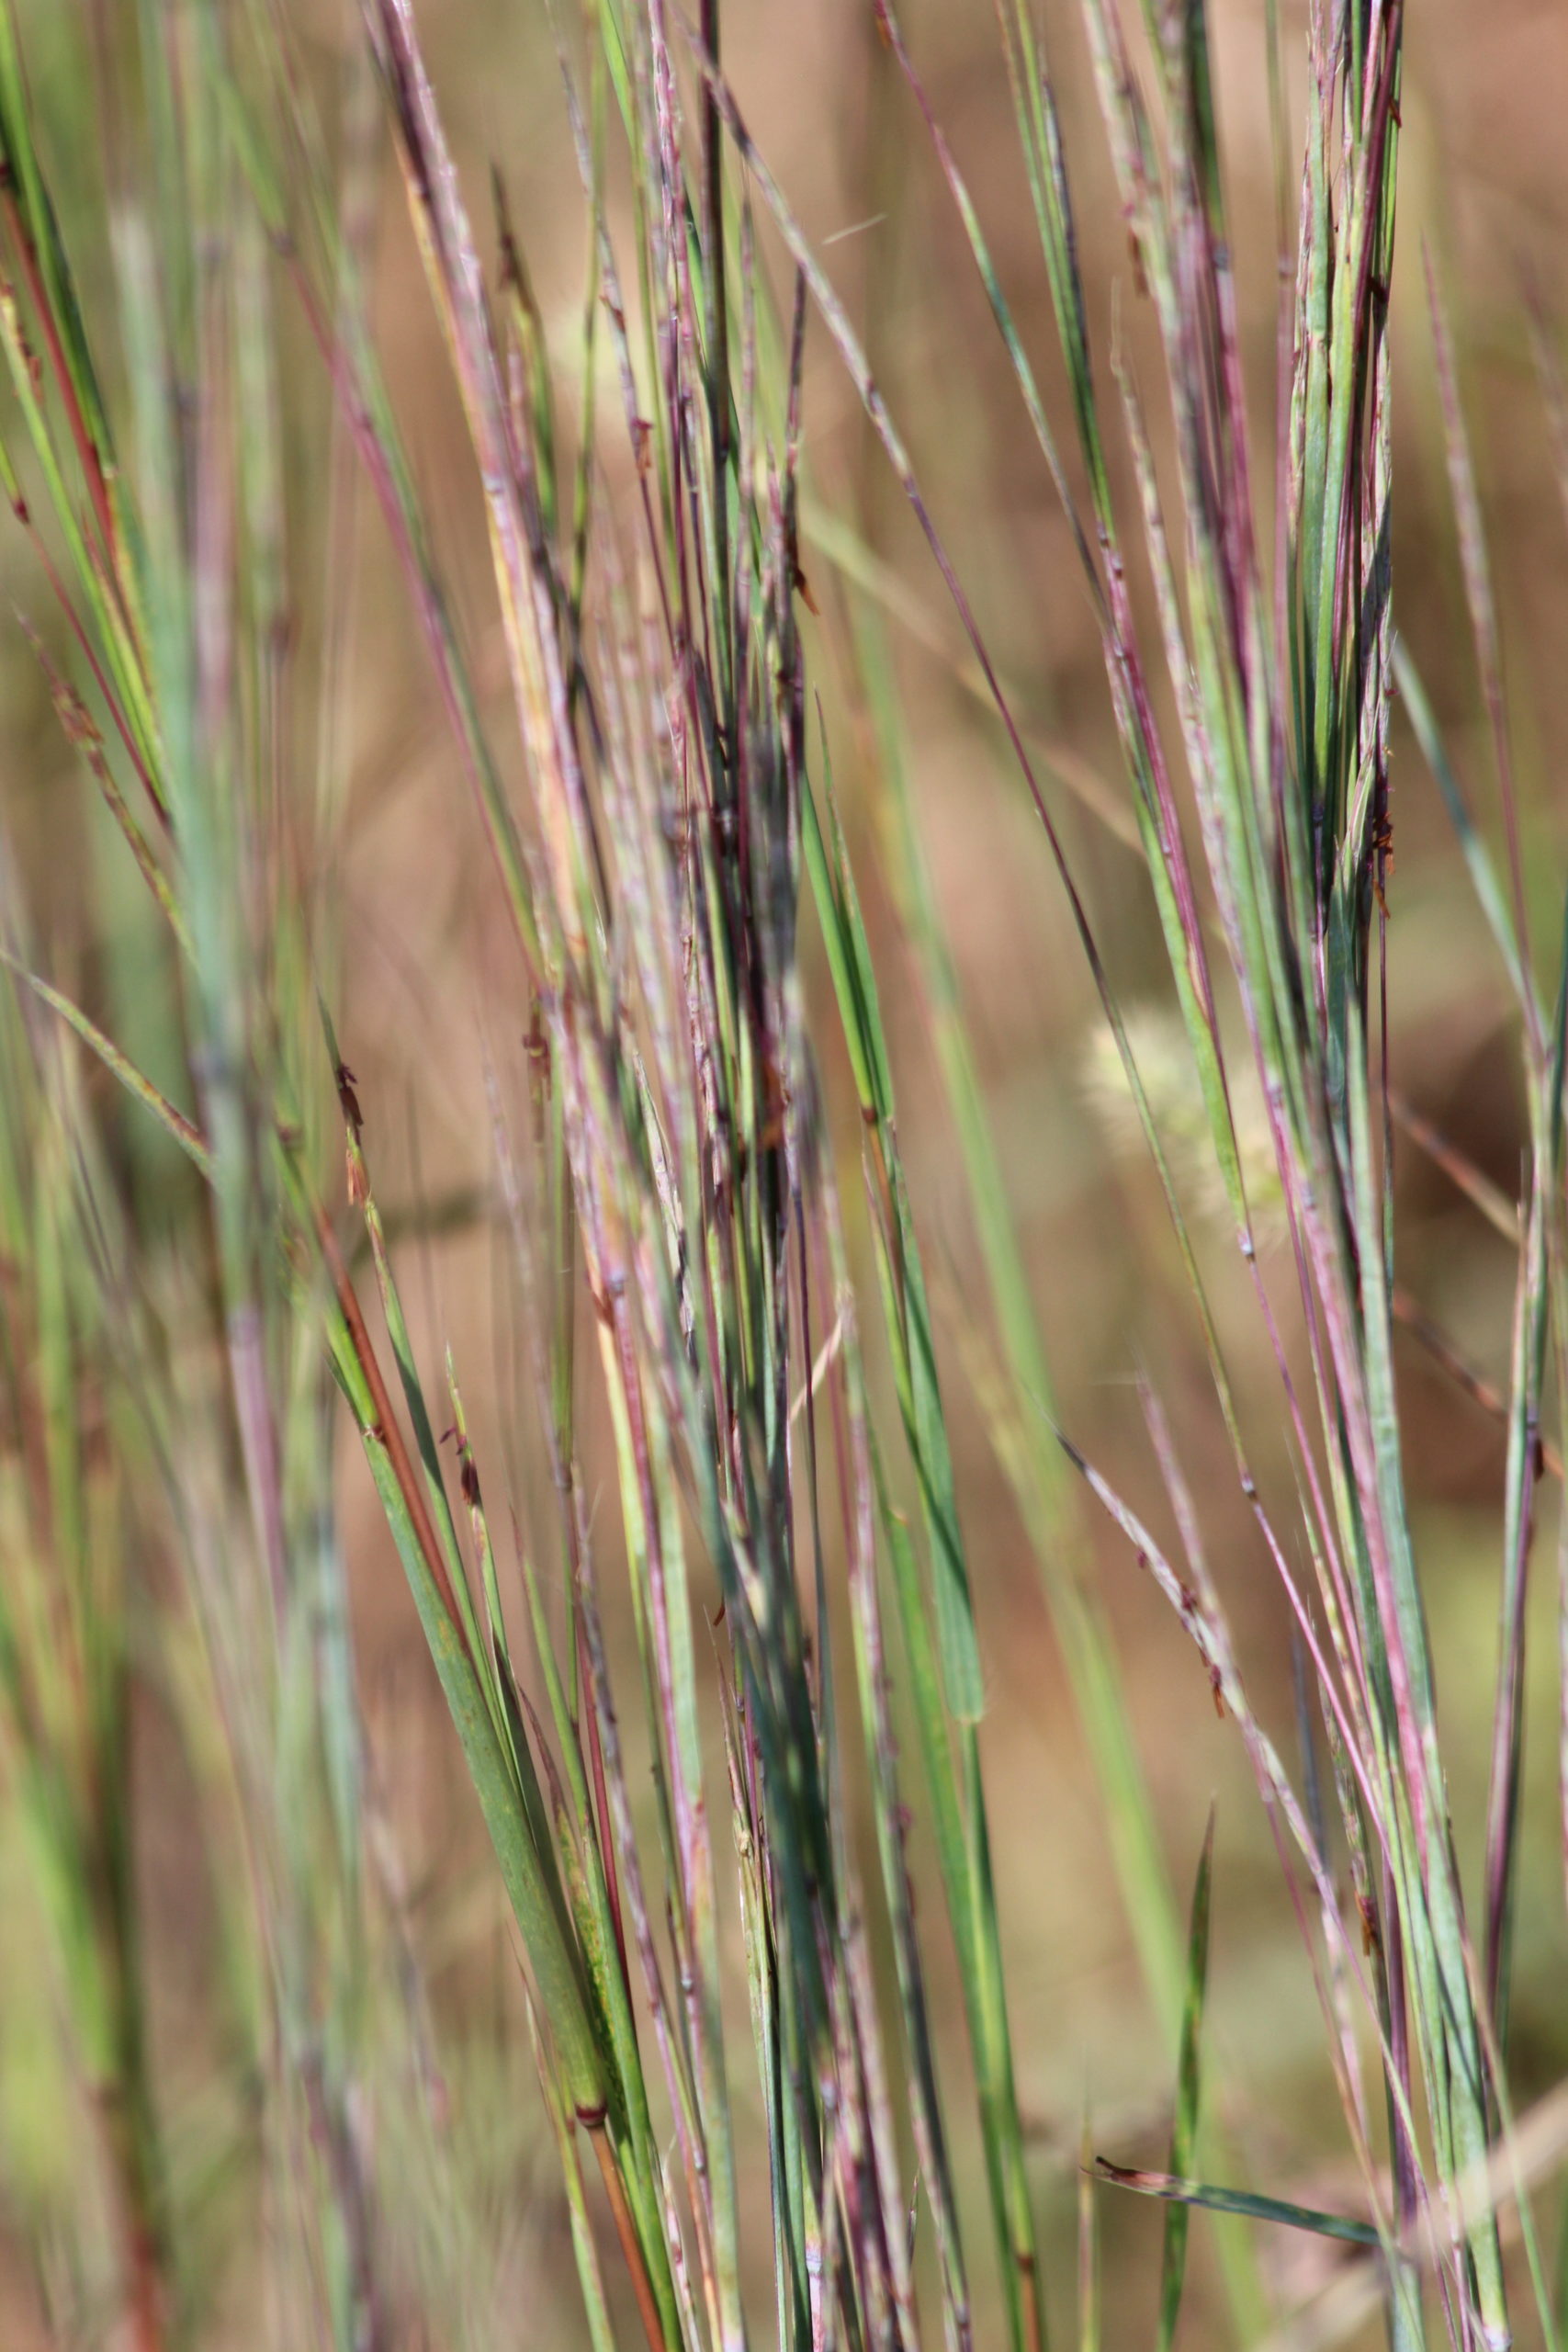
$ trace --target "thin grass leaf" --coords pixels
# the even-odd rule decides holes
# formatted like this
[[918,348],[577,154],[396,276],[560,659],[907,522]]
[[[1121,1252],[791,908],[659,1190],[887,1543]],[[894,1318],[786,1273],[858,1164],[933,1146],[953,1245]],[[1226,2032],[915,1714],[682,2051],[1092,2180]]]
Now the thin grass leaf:
[[128,1093],[150,1113],[207,1180],[211,1181],[215,1170],[211,1148],[196,1125],[172,1104],[78,1006],[1,946],[0,961],[73,1030]]
[[1086,2107],[1080,2139],[1077,2193],[1078,2264],[1077,2268],[1078,2352],[1100,2352],[1102,2336],[1100,2243],[1090,2116]]
[[1160,2174],[1119,2166],[1100,2155],[1094,2159],[1095,2177],[1115,2187],[1181,2205],[1302,2230],[1343,2243],[1375,2247],[1381,2244],[1380,2233],[1371,2225],[1348,2217],[1276,2199]]
[[[1212,1804],[1194,1886],[1190,1917],[1187,1994],[1182,2026],[1177,2098],[1170,2147],[1169,2176],[1177,2179],[1190,2177],[1197,2152],[1201,2077],[1201,2038],[1207,1990],[1210,1916],[1215,1809]],[[1167,2217],[1162,2251],[1159,2328],[1156,2338],[1159,2352],[1171,2352],[1185,2285],[1189,2205],[1174,2199]]]

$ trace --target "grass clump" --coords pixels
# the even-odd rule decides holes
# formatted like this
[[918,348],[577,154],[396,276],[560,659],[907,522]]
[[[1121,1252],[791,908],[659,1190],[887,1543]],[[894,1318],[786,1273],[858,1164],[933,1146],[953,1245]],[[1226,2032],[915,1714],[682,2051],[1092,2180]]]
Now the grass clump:
[[[268,2278],[279,2340],[432,2341],[375,2098],[418,2086],[399,2145],[440,2167],[426,1990],[375,1792],[350,1640],[333,1453],[345,1406],[418,1616],[510,1914],[527,2041],[595,2346],[1098,2341],[1101,2181],[1167,2203],[1155,2330],[1175,2339],[1194,2209],[1353,2248],[1348,2277],[1402,2347],[1501,2346],[1553,2314],[1523,2177],[1508,2069],[1529,1573],[1551,1396],[1562,1389],[1563,978],[1536,978],[1492,595],[1446,328],[1438,371],[1510,877],[1497,879],[1391,614],[1390,314],[1404,14],[1396,1],[1308,13],[1299,202],[1289,201],[1282,32],[1269,14],[1278,175],[1277,447],[1251,443],[1209,22],[1083,0],[1107,141],[1169,412],[1157,435],[1120,339],[1108,371],[1091,324],[1062,107],[1032,13],[998,9],[1065,401],[1049,401],[960,166],[886,0],[874,19],[955,209],[1042,457],[1068,518],[1109,697],[1174,1012],[1125,1014],[1091,900],[905,439],[728,84],[717,0],[548,15],[589,260],[568,366],[498,173],[477,227],[409,0],[367,0],[345,129],[283,7],[264,0],[96,18],[109,235],[86,227],[22,71],[25,9],[0,4],[1,481],[55,633],[36,633],[54,708],[118,839],[79,888],[89,940],[134,920],[168,1012],[152,1055],[6,910],[6,1508],[21,1565],[0,1610],[9,1785],[48,1896],[64,2030],[115,2218],[96,2292],[147,2347],[216,2327],[202,2273],[213,2200],[172,2182],[135,1895],[134,1608],[181,1725],[254,2115],[228,2119],[233,2175],[279,2221]],[[840,522],[826,623],[803,565],[808,340],[836,354],[923,532],[1029,793],[1168,1221],[1232,1501],[1288,1602],[1303,1705],[1293,1773],[1233,1630],[1167,1405],[1139,1378],[1161,1502],[1137,1508],[1053,1375],[907,772],[908,754],[875,574]],[[883,931],[867,918],[807,642],[874,744],[886,876],[919,977],[985,1288],[952,1331],[1039,1568],[1173,2078],[1167,2169],[1096,2163],[1086,2140],[1076,2289],[1042,2225],[980,1725],[987,1711],[960,1430],[896,1090]],[[1479,1903],[1466,1899],[1435,1684],[1393,1327],[1428,1328],[1397,1280],[1387,952],[1395,677],[1458,831],[1516,1001],[1529,1119],[1501,1528],[1502,1634]],[[346,1060],[352,976],[335,904],[344,483],[362,479],[426,656],[507,928],[484,1009],[490,1214],[504,1265],[513,1396],[453,1337],[433,1369],[380,1156],[393,1121]],[[1203,2120],[1213,1824],[1185,1919],[1173,1894],[1097,1563],[1101,1521],[1126,1538],[1197,1650],[1280,1847],[1364,2196],[1350,2214],[1279,2192]],[[368,289],[358,109],[377,97],[481,504],[508,693],[502,733],[379,356]],[[310,346],[337,500],[318,662],[298,658],[293,352]],[[1241,1393],[1199,1221],[1228,1229],[1262,1338],[1268,1401]],[[1268,2324],[1250,2236],[1220,2238],[1224,2309],[1239,2340]]]

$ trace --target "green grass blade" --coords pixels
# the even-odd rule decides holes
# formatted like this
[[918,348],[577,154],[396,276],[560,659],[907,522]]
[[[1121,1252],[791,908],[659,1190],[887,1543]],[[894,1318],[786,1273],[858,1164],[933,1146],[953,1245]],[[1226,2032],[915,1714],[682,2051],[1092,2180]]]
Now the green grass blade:
[[[1177,2098],[1170,2147],[1169,2175],[1176,2179],[1190,2177],[1197,2153],[1201,2078],[1201,2039],[1207,1988],[1210,1917],[1215,1812],[1212,1804],[1198,1868],[1191,1905],[1187,1987],[1181,2035]],[[1167,2216],[1162,2252],[1158,2352],[1171,2352],[1185,2285],[1189,2203],[1172,2198]]]
[[1376,2248],[1382,2243],[1375,2227],[1348,2217],[1258,2194],[1113,2165],[1102,2156],[1095,2159],[1095,2176],[1111,2185],[1150,2197],[1211,2211],[1300,2230],[1346,2244]]
[[31,971],[7,951],[0,947],[0,961],[69,1025],[132,1098],[152,1115],[204,1177],[210,1181],[215,1170],[211,1148],[195,1124],[168,1101],[74,1002]]

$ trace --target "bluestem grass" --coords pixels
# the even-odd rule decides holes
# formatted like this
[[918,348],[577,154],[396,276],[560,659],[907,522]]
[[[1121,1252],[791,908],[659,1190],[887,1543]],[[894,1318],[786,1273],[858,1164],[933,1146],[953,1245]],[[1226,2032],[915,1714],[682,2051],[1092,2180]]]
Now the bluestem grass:
[[[169,2303],[166,2176],[148,2039],[147,2003],[133,1869],[130,1774],[133,1620],[148,1555],[137,1542],[119,1400],[88,1368],[108,1341],[94,1267],[93,1182],[103,1174],[86,1159],[78,1075],[62,1062],[60,1031],[38,1028],[42,1008],[15,997],[6,1005],[0,1195],[6,1461],[3,1487],[8,1570],[0,1618],[0,1736],[32,1866],[35,1909],[60,1985],[64,2037],[111,2222],[113,2277],[107,2291],[138,2352],[159,2352]],[[88,2232],[72,2251],[80,2293],[100,2291]]]
[[[479,458],[519,718],[535,795],[535,830],[523,851],[486,795],[531,982],[548,1183],[567,1261],[580,1250],[613,1413],[680,1999],[671,2007],[627,1815],[574,1461],[570,1287],[542,1378],[573,1597],[569,1679],[547,1667],[556,1741],[548,1816],[496,1605],[479,1627],[353,1117],[350,1196],[363,1206],[423,1471],[413,1471],[329,1227],[317,1220],[348,1338],[337,1350],[508,1877],[566,2109],[595,2146],[649,2338],[739,2340],[739,2225],[686,1552],[682,1493],[721,1577],[731,1684],[728,1747],[752,1916],[753,2013],[770,2125],[781,2324],[908,2333],[915,2324],[897,2150],[851,1860],[834,1828],[827,1620],[808,1643],[796,1579],[790,1368],[811,1362],[811,1285],[823,1268],[793,949],[805,729],[792,605],[797,580],[794,399],[770,451],[752,402],[755,325],[743,304],[738,387],[685,354],[728,342],[716,114],[708,109],[704,233],[689,247],[673,63],[657,12],[610,44],[627,133],[646,161],[637,276],[649,287],[651,381],[625,414],[651,533],[635,590],[583,526],[581,492],[563,550],[548,407],[520,254],[507,239],[508,303],[494,326],[408,14],[391,7],[372,20],[417,231]],[[1032,2343],[1043,2326],[969,1734],[964,1800],[941,1766],[982,2083],[1015,2337]],[[959,1724],[978,1712],[977,1668],[924,1306],[904,1211],[892,1306],[917,1316],[904,1392],[935,1560],[932,1600],[905,1582],[909,1624],[945,1679]],[[339,344],[332,356],[405,548],[416,546],[388,413],[365,393],[365,354]],[[633,1984],[653,2024],[680,2153],[683,2195],[655,2158],[631,2000]],[[627,388],[637,368],[612,254],[601,235],[597,267]],[[963,2281],[945,2192],[949,2325],[968,2333]],[[472,708],[449,636],[428,629],[457,711]],[[602,612],[582,609],[583,548],[613,582]],[[862,1580],[861,1639],[880,1646],[873,1581]],[[890,1740],[875,1742],[886,1808],[897,1808]],[[942,2127],[932,2091],[921,2140],[934,2162]],[[924,2047],[912,1960],[904,2005]],[[934,1688],[927,1736],[950,1738]],[[414,574],[428,621],[436,609],[428,574]],[[278,217],[272,232],[299,253],[305,241]],[[646,673],[651,641],[668,683]]]
[[[107,395],[33,135],[12,6],[0,8],[0,321],[26,457],[6,446],[0,480],[60,607],[77,679],[40,645],[56,708],[146,887],[180,983],[190,1109],[174,1102],[101,1023],[8,941],[30,1018],[57,1014],[195,1164],[208,1294],[175,1297],[224,1364],[220,1401],[161,1376],[157,1324],[136,1301],[121,1336],[207,1637],[268,1986],[273,2157],[308,2180],[299,2239],[339,2343],[389,2342],[386,2282],[354,2117],[366,1897],[360,1732],[344,1641],[321,1369],[328,1365],[400,1554],[516,1928],[537,2070],[592,2342],[741,2346],[762,2245],[780,2344],[1048,2336],[978,1729],[982,1645],[880,979],[814,722],[800,611],[804,380],[808,321],[826,329],[924,531],[1044,829],[1141,1131],[1163,1183],[1236,1485],[1294,1613],[1332,1763],[1352,1894],[1346,1900],[1311,1789],[1298,1792],[1247,1687],[1176,1440],[1146,1388],[1147,1435],[1177,1533],[1164,1543],[1066,1435],[1066,1461],[1151,1569],[1235,1720],[1306,1934],[1371,2222],[1199,2176],[1211,1849],[1181,1938],[1051,1427],[1053,1395],[883,699],[897,897],[919,956],[1000,1338],[960,1334],[1003,1408],[999,1448],[1045,1571],[1156,2009],[1173,2042],[1169,2171],[1100,2168],[1169,2202],[1157,2340],[1173,2340],[1193,2206],[1337,2236],[1366,2251],[1393,2343],[1428,2341],[1435,2313],[1460,2346],[1510,2339],[1498,2207],[1517,2206],[1541,2295],[1504,2066],[1516,1895],[1527,1575],[1549,1384],[1562,1385],[1562,988],[1539,991],[1481,523],[1445,329],[1437,325],[1454,499],[1508,849],[1500,888],[1411,667],[1402,682],[1515,989],[1526,1046],[1532,1179],[1521,1216],[1483,1928],[1473,1939],[1461,1889],[1402,1456],[1383,929],[1392,849],[1388,311],[1399,133],[1400,0],[1313,6],[1297,249],[1281,198],[1280,413],[1271,469],[1255,465],[1202,7],[1084,1],[1121,199],[1164,360],[1176,517],[1160,490],[1155,424],[1118,353],[1102,412],[1064,130],[1025,0],[1002,0],[999,31],[1065,373],[1075,465],[1065,461],[977,212],[891,10],[876,15],[936,150],[1049,473],[1067,507],[1212,1164],[1277,1374],[1295,1492],[1277,1500],[1255,1474],[1184,1206],[1191,1144],[1125,1016],[1033,762],[940,528],[846,313],[745,125],[725,76],[717,2],[594,0],[558,40],[591,260],[570,418],[525,252],[528,227],[494,187],[499,267],[487,272],[408,0],[366,0],[371,59],[482,492],[524,787],[493,746],[371,333],[359,251],[286,10],[273,1],[146,13],[144,99],[162,133],[151,205],[117,191],[124,385]],[[491,1086],[498,1158],[547,1492],[510,1496],[486,1456],[470,1366],[430,1380],[406,1306],[404,1257],[375,1175],[381,1106],[346,1067],[329,910],[297,890],[322,812],[286,786],[287,558],[272,303],[299,303],[340,434],[365,467],[435,676],[513,933],[511,1029],[525,1040],[528,1083]],[[923,1800],[969,2052],[995,2287],[980,2284],[906,1809]],[[801,969],[807,901],[853,1082],[876,1297],[853,1282]],[[1218,973],[1228,965],[1262,1105],[1284,1275],[1259,1262],[1263,1212]],[[618,1531],[595,1522],[585,1490],[583,1398],[608,1407]],[[652,1818],[635,1799],[624,1669],[607,1631],[625,1581]],[[1177,739],[1167,743],[1136,620],[1131,549],[1147,563]],[[742,2074],[755,2070],[769,2176],[766,2220],[746,2210]],[[150,2121],[115,2159],[151,2245]],[[1098,2213],[1081,2213],[1079,2341],[1095,2342]],[[723,1926],[738,1905],[751,2041],[736,2032]],[[849,1832],[849,1792],[870,1790],[876,1883]],[[783,325],[758,255],[775,234],[793,266]],[[1113,434],[1132,458],[1135,531],[1117,514]],[[39,1771],[52,1754],[8,1679],[22,1748]],[[30,1248],[40,1301],[56,1298],[59,1236]],[[618,240],[606,188],[623,168],[631,221]]]
[[[1184,546],[1179,571],[1170,552],[1141,404],[1124,374],[1120,381],[1165,645],[1213,900],[1267,1104],[1309,1348],[1320,1433],[1309,1430],[1286,1356],[1279,1357],[1326,1642],[1320,1643],[1292,1579],[1334,1742],[1354,1768],[1337,1778],[1353,1851],[1370,1832],[1382,1883],[1359,1897],[1389,2103],[1398,2240],[1427,2234],[1455,2340],[1510,2340],[1495,2216],[1467,2200],[1498,2111],[1497,2035],[1506,2018],[1506,1932],[1517,1804],[1522,1599],[1550,1283],[1540,1210],[1529,1216],[1520,1268],[1505,1544],[1504,1636],[1487,1842],[1486,1930],[1478,1954],[1466,1928],[1440,1760],[1430,1657],[1405,1497],[1391,1350],[1393,1232],[1382,933],[1389,848],[1389,412],[1385,317],[1392,268],[1401,17],[1398,6],[1311,18],[1308,129],[1293,309],[1280,336],[1292,356],[1281,435],[1274,594],[1262,572],[1204,23],[1147,13],[1150,79],[1135,75],[1117,10],[1090,0],[1085,14],[1121,191],[1160,331],[1175,435]],[[1258,1262],[1208,970],[1209,950],[1126,615],[1074,246],[1060,127],[1032,25],[1022,8],[1002,12],[1026,152],[1096,517],[1107,662],[1179,992],[1246,1259]],[[1536,1182],[1551,1189],[1561,1102],[1561,1064],[1529,982],[1523,888],[1492,609],[1473,493],[1440,329],[1456,505],[1509,841],[1513,906],[1495,889],[1472,829],[1470,855],[1518,991],[1531,1080]],[[1193,1578],[1168,1587],[1244,1728],[1249,1724],[1168,1440],[1158,1446]],[[946,153],[942,157],[1038,430],[1043,414],[971,209]],[[1208,1313],[1199,1301],[1240,1484],[1283,1573],[1285,1557],[1248,1466]],[[1425,2340],[1420,2291],[1393,2256],[1388,2293],[1394,2342]],[[1097,1478],[1095,1487],[1145,1552],[1150,1540]],[[1296,1817],[1309,1868],[1322,1875],[1314,1831]],[[1330,1900],[1323,1922],[1331,1945],[1348,1940]],[[1429,2134],[1422,2154],[1414,2113],[1419,2097]]]
[[[101,1528],[94,1546],[144,1577],[157,1661],[81,1680],[92,1713],[111,1703],[78,1827],[55,1805],[53,1837],[91,1836],[110,1878],[82,1853],[62,1875],[80,1906],[73,1969],[107,1968],[124,2014],[98,2093],[120,2156],[125,2322],[139,2348],[178,2340],[194,2322],[200,2232],[187,2211],[171,2217],[157,2176],[158,2132],[139,2021],[145,1937],[129,1919],[131,1699],[169,1675],[209,1816],[231,1949],[255,1954],[231,1992],[263,2099],[258,2147],[238,2128],[236,2158],[258,2165],[286,2324],[356,2343],[386,2340],[370,2245],[355,2076],[366,1894],[360,1874],[360,1734],[332,1514],[325,1380],[307,1270],[300,1289],[278,1278],[290,1156],[303,1141],[292,1083],[308,968],[288,866],[308,813],[279,799],[287,713],[277,387],[260,223],[238,204],[237,156],[200,98],[196,17],[142,25],[141,87],[165,138],[160,195],[112,194],[126,337],[114,373],[131,423],[117,439],[35,137],[12,10],[0,17],[0,137],[6,160],[4,337],[17,398],[0,474],[90,682],[92,707],[51,673],[55,705],[146,886],[179,998],[195,1114],[175,1107],[72,1001],[30,969],[13,933],[4,950],[32,1018],[59,1013],[197,1167],[215,1214],[207,1227],[168,1173],[145,1199],[127,1199],[84,1096],[20,1077],[6,1098],[41,1179],[50,1133],[62,1273],[79,1306],[51,1308],[62,1374],[91,1337],[110,1412],[109,1473],[138,1501],[120,1532]],[[9,1345],[20,1381],[35,1361],[37,1280],[57,1252],[15,1251],[34,1289],[7,1306]],[[202,1664],[186,1663],[182,1618],[151,1574],[166,1547],[181,1561]],[[124,1601],[105,1591],[83,1613],[83,1634],[109,1661],[124,1636]],[[21,1676],[68,1670],[39,1623],[17,1662]],[[20,1747],[33,1772],[51,1770],[51,1745],[30,1727]],[[87,1503],[99,1481],[80,1464],[71,1479]],[[80,1566],[60,1558],[59,1594],[79,1580]]]

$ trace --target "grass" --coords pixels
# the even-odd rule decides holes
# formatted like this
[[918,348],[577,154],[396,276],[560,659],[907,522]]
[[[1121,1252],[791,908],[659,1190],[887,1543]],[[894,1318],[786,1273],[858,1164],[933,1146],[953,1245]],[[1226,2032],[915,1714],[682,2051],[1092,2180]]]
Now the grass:
[[[350,1430],[421,1627],[509,1918],[507,2066],[525,2050],[578,2299],[547,2324],[603,2349],[1178,2339],[1193,2212],[1224,2215],[1201,2324],[1254,2343],[1282,2325],[1258,2247],[1283,2231],[1348,2247],[1312,2342],[1375,2313],[1395,2348],[1557,2340],[1555,2301],[1532,2208],[1552,2093],[1517,2118],[1512,2064],[1530,1573],[1545,1435],[1565,1393],[1562,1102],[1568,961],[1542,962],[1495,599],[1444,308],[1428,296],[1435,382],[1505,855],[1472,813],[1416,664],[1393,634],[1390,312],[1403,130],[1400,0],[1307,16],[1303,101],[1291,119],[1290,32],[1269,12],[1280,295],[1274,444],[1260,461],[1203,8],[1084,1],[1081,18],[1163,413],[1148,406],[1131,345],[1097,334],[1057,83],[1026,0],[1000,0],[995,67],[1009,93],[1055,346],[1047,379],[1006,287],[910,39],[876,0],[907,131],[925,140],[1053,487],[1100,655],[1139,855],[1142,920],[1178,1026],[1135,1018],[1044,764],[847,305],[746,125],[714,0],[690,23],[657,0],[539,15],[555,45],[586,256],[569,345],[536,293],[533,225],[498,175],[479,226],[409,0],[368,0],[340,120],[302,40],[276,0],[85,12],[46,31],[0,0],[1,467],[36,614],[30,643],[64,740],[93,788],[74,930],[7,890],[1,1196],[6,1792],[47,1938],[60,2047],[57,2129],[88,2152],[12,2195],[52,2340],[221,2341],[237,2211],[243,2293],[278,2341],[412,2345],[514,2335],[476,2278],[487,2245],[430,2059],[433,1994],[379,1794],[342,1532]],[[1084,1402],[1055,1374],[912,777],[886,571],[809,447],[807,347],[831,354],[923,537],[1065,894],[1069,923],[1167,1216],[1187,1362],[1201,1367],[1211,1435],[1201,1489],[1185,1465],[1198,1406],[1138,1374],[1145,1460],[1112,1467],[1081,1434]],[[354,981],[338,898],[355,503],[363,493],[439,701],[504,942],[484,957],[482,1074],[502,1374],[433,1316],[385,1174],[398,1106],[344,1060]],[[1164,2055],[1165,2167],[1128,2166],[1085,2126],[1076,2246],[1044,2213],[984,1726],[993,1543],[975,1535],[957,1396],[972,1387],[1049,1609],[1110,1856]],[[1388,914],[1395,696],[1431,769],[1512,996],[1529,1126],[1508,1385],[1495,1395],[1397,1277]],[[1277,1849],[1359,2178],[1356,2212],[1274,2183],[1247,2127],[1245,2086],[1214,2044],[1213,1815],[1184,1917],[1109,1599],[1111,1551],[1130,1548],[1201,1660],[1199,1706],[1239,1744]],[[1507,1456],[1495,1515],[1501,1637],[1478,1856],[1461,1854],[1397,1375],[1397,1319],[1495,1400]],[[454,524],[424,488],[378,342],[367,239],[366,94],[394,156],[483,512],[505,720],[483,684]],[[172,1730],[212,1918],[202,2029],[227,2051],[206,2123],[160,2011],[137,1846],[150,1804],[139,1715]],[[982,1279],[954,1283],[923,1214],[903,1112],[897,981],[914,974]],[[1296,1665],[1295,1762],[1271,1685],[1233,1624],[1239,1520],[1283,1600]],[[1146,2309],[1101,2308],[1114,2190],[1166,2207]],[[65,160],[23,40],[61,43],[102,133],[98,171]],[[300,476],[323,464],[326,519],[306,526]],[[1487,1183],[1438,1133],[1437,1153],[1479,1198]]]

